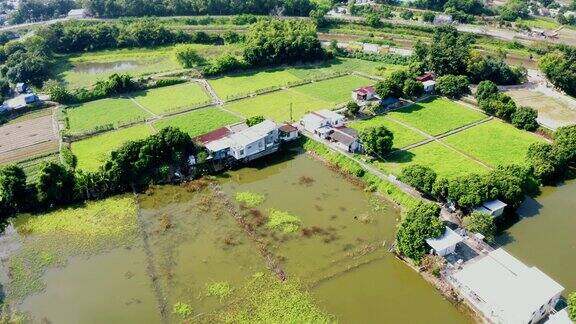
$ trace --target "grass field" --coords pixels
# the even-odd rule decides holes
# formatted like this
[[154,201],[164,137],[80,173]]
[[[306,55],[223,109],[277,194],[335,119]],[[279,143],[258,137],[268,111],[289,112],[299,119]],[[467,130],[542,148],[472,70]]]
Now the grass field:
[[518,19],[515,23],[520,23],[524,25],[532,28],[545,29],[555,29],[561,26],[560,25],[556,20],[550,18],[546,18],[540,17],[538,18],[522,19]]
[[438,135],[459,127],[464,126],[473,122],[486,118],[486,116],[480,112],[467,108],[449,100],[442,98],[436,98],[425,101],[419,103],[400,110],[395,111],[388,114],[389,117],[403,122],[419,129],[431,135]]
[[257,72],[252,72],[232,75],[210,80],[207,80],[221,99],[226,100],[228,97],[243,94],[248,94],[263,89],[276,86],[282,86],[295,81],[301,80],[285,69],[274,69],[272,70]]
[[175,112],[189,108],[199,104],[211,102],[211,98],[201,85],[192,81],[191,83],[188,83],[154,89],[139,93],[133,96],[136,101],[143,106],[154,113],[160,115]]
[[292,104],[292,114],[294,122],[303,116],[306,112],[333,107],[331,103],[305,95],[292,89],[288,89],[274,92],[250,98],[232,102],[226,105],[225,108],[238,113],[247,118],[256,115],[261,115],[279,122],[290,121],[290,104]]
[[147,125],[138,125],[132,127],[109,132],[86,139],[72,143],[72,151],[77,156],[78,160],[77,168],[84,171],[96,171],[102,163],[107,159],[110,153],[128,141],[142,139],[152,134],[152,129]]
[[157,130],[170,126],[179,128],[183,131],[187,132],[190,136],[194,137],[224,126],[236,123],[241,121],[241,119],[233,115],[218,108],[211,107],[197,110],[170,118],[161,120],[154,124],[154,126]]
[[349,72],[354,71],[376,76],[386,76],[397,70],[407,69],[407,67],[399,65],[395,65],[358,59],[342,58],[337,58],[328,63],[310,66],[309,68],[293,68],[288,71],[294,75],[302,79],[308,79],[331,74],[335,72]]
[[348,75],[346,76],[340,77],[299,86],[291,89],[300,93],[326,101],[335,105],[346,102],[351,100],[351,91],[360,87],[374,84],[375,82],[372,80],[354,75]]
[[393,153],[387,157],[387,162],[375,162],[376,166],[381,169],[396,175],[400,174],[403,168],[413,164],[418,164],[430,167],[439,175],[451,178],[456,176],[473,173],[480,173],[489,170],[477,162],[471,159],[466,156],[448,148],[437,142],[432,142],[421,146],[417,147],[408,151],[400,151]]
[[[109,50],[64,56],[58,57],[57,68],[57,77],[68,84],[72,88],[83,87],[93,85],[96,81],[106,78],[115,73],[125,73],[135,76],[140,76],[182,69],[181,65],[173,58],[173,46],[169,46],[149,49],[144,48]],[[239,47],[234,45],[217,46],[213,45],[192,44],[200,55],[207,59],[215,57],[227,52],[239,53]]]
[[26,175],[28,183],[36,183],[38,175],[38,170],[39,172],[41,166],[46,162],[52,162],[59,163],[60,160],[58,151],[56,153],[31,159],[24,161],[18,162],[17,165],[23,169]]
[[145,119],[151,115],[140,108],[130,100],[126,98],[109,98],[90,102],[74,107],[67,108],[66,112],[69,119],[70,129],[72,133],[82,132],[92,130],[96,128],[111,124],[116,126]]
[[492,166],[508,164],[514,163],[521,164],[525,163],[527,150],[530,144],[544,140],[533,134],[519,130],[510,125],[497,120],[493,120],[442,139],[447,143],[479,159]]
[[368,120],[356,121],[350,123],[349,126],[358,130],[359,131],[369,127],[384,126],[388,128],[394,135],[394,148],[399,149],[406,146],[420,142],[426,139],[423,135],[410,129],[403,126],[383,116],[378,116]]

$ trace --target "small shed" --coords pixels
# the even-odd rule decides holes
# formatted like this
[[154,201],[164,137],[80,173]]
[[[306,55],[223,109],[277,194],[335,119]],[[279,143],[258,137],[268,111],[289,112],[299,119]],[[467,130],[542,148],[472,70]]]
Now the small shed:
[[463,241],[463,238],[447,226],[446,225],[444,234],[438,238],[432,238],[426,239],[426,243],[434,250],[435,254],[441,256],[445,256],[454,253],[457,244]]
[[298,128],[290,124],[287,123],[279,127],[279,138],[284,141],[291,141],[297,138],[298,138]]
[[432,80],[434,79],[434,74],[431,72],[427,72],[417,77],[416,78],[417,81],[422,82]]
[[452,24],[453,20],[453,19],[452,15],[444,14],[439,14],[437,15],[436,15],[433,21],[434,26],[435,25],[439,25]]
[[486,202],[481,206],[475,209],[473,211],[485,213],[492,215],[494,217],[498,217],[502,215],[507,204],[497,199],[489,201]]
[[352,96],[353,100],[358,101],[366,101],[370,100],[374,98],[376,94],[376,89],[372,86],[366,86],[356,89],[352,92]]
[[28,90],[28,85],[25,83],[21,82],[16,84],[16,92],[20,94],[26,93]]
[[436,82],[432,80],[428,80],[423,82],[422,83],[424,88],[424,92],[426,93],[430,93],[434,91]]
[[357,131],[351,128],[345,127],[337,127],[339,128],[334,128],[332,134],[331,132],[330,139],[335,142],[336,146],[343,150],[347,152],[354,153],[360,151],[360,143],[358,133]]
[[72,19],[83,19],[88,17],[88,15],[86,9],[73,9],[69,11],[67,15],[67,18]]

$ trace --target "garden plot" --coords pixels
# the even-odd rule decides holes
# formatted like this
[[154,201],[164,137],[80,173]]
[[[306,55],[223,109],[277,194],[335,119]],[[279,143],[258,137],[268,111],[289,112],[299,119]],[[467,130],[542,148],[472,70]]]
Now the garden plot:
[[500,165],[513,164],[525,164],[528,147],[533,143],[543,142],[544,140],[536,135],[531,133],[516,129],[511,125],[498,120],[491,120],[491,121],[478,125],[442,139],[447,143],[477,158],[494,167]]
[[215,129],[242,121],[240,118],[225,111],[219,108],[214,107],[210,107],[197,110],[184,114],[161,120],[155,123],[154,127],[159,130],[168,127],[176,127],[194,137],[211,131]]
[[78,159],[77,169],[85,171],[96,171],[100,166],[108,157],[111,152],[117,149],[127,142],[136,140],[143,139],[152,134],[152,129],[147,125],[138,125],[132,127],[109,132],[76,142],[72,143],[71,149]]
[[69,130],[73,133],[79,133],[92,131],[101,128],[110,128],[143,121],[152,115],[142,109],[128,98],[109,98],[86,103],[64,109],[69,120]]
[[[258,115],[264,116],[278,122],[290,121],[291,114],[294,121],[302,117],[305,113],[322,109],[329,109],[335,106],[329,102],[306,95],[291,89],[287,89],[236,101],[226,104],[224,108],[238,113],[246,118]],[[292,106],[292,114],[290,110]]]
[[0,164],[10,163],[31,158],[37,156],[58,151],[58,137],[57,132],[54,127],[54,123],[51,116],[46,116],[7,125],[0,127]]
[[400,149],[407,146],[423,141],[427,139],[424,135],[400,124],[383,116],[379,116],[366,120],[359,120],[349,123],[349,126],[356,129],[356,130],[361,131],[369,127],[385,126],[388,129],[394,134],[393,147],[395,149]]
[[390,113],[387,116],[417,128],[431,135],[438,135],[483,119],[487,117],[482,112],[476,111],[444,98],[432,98]]
[[351,100],[351,93],[353,90],[363,86],[368,86],[374,84],[374,81],[372,80],[354,75],[345,76],[311,83],[305,85],[292,88],[291,90],[301,93],[305,95],[331,103],[334,106]]
[[398,176],[405,167],[416,164],[427,166],[433,169],[438,175],[450,178],[471,173],[480,173],[488,171],[488,168],[470,158],[465,155],[447,147],[437,142],[433,142],[405,151],[399,151],[391,153],[386,159],[386,162],[373,162],[377,167],[382,170]]
[[351,72],[353,71],[363,73],[370,75],[382,77],[390,75],[392,72],[408,68],[406,66],[389,64],[358,59],[344,58],[337,58],[327,63],[316,65],[312,65],[309,67],[301,67],[288,69],[292,74],[302,79],[307,79],[319,77],[336,73],[337,72]]
[[275,69],[266,71],[244,73],[221,77],[220,78],[208,80],[209,84],[211,85],[222,100],[227,100],[228,98],[244,94],[248,94],[256,92],[256,91],[273,87],[284,86],[292,82],[300,81],[301,79],[294,75],[284,69]]
[[195,82],[194,82],[153,89],[135,94],[133,98],[137,103],[143,106],[148,110],[159,115],[168,114],[188,109],[201,105],[206,105],[211,102],[211,98],[201,85]]

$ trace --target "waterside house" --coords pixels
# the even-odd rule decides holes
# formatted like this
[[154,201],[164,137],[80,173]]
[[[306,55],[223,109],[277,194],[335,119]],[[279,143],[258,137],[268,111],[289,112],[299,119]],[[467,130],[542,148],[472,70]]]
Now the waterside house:
[[496,200],[487,201],[481,206],[473,210],[477,212],[486,213],[491,215],[494,217],[498,217],[502,215],[504,211],[504,210],[507,206],[507,204],[501,201],[496,199]]
[[489,322],[495,323],[518,324],[530,324],[539,322],[552,313],[564,290],[562,286],[535,267],[529,267],[502,249],[498,249],[489,253],[477,261],[466,263],[462,269],[451,275],[451,283],[476,309],[480,311]]
[[215,160],[229,160],[247,162],[272,153],[277,151],[281,142],[291,141],[298,137],[297,129],[294,133],[295,126],[290,128],[286,125],[279,126],[274,122],[270,120],[264,120],[264,121],[251,127],[243,123],[221,128],[197,137],[193,141],[204,146],[209,153],[208,159]]
[[436,238],[432,238],[426,239],[426,243],[432,248],[434,253],[440,256],[445,256],[454,253],[457,245],[463,241],[463,237],[458,234],[450,228],[446,226],[445,231],[440,237]]
[[351,128],[345,127],[345,116],[329,110],[321,110],[316,112],[312,112],[306,115],[300,120],[300,124],[304,129],[304,130],[325,140],[326,140],[335,147],[344,151],[353,153],[361,151],[361,145],[357,131]]

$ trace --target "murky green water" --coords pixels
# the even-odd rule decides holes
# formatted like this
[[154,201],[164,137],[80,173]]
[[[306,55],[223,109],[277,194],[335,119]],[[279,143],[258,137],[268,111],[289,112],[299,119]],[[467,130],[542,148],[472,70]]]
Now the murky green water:
[[536,266],[564,286],[567,292],[576,291],[576,276],[574,269],[576,258],[576,181],[572,180],[559,187],[543,187],[542,194],[535,199],[531,199],[525,202],[518,212],[524,217],[498,238],[498,242],[504,246],[512,254],[528,264]]
[[308,286],[321,307],[344,323],[376,323],[380,322],[409,323],[465,323],[470,321],[417,274],[386,251],[386,247],[393,239],[399,212],[394,206],[362,191],[309,156],[299,155],[284,161],[258,165],[232,172],[218,179],[216,184],[232,202],[237,191],[248,191],[264,195],[266,199],[257,211],[242,209],[234,203],[236,211],[248,217],[267,213],[269,208],[285,211],[301,218],[301,228],[307,230],[305,235],[300,231],[290,234],[271,231],[261,224],[251,236],[239,224],[225,204],[225,199],[206,188],[187,188],[168,186],[154,188],[148,193],[140,196],[142,239],[130,246],[118,248],[97,256],[71,259],[66,267],[48,270],[43,279],[47,285],[46,291],[26,298],[20,308],[30,313],[36,323],[45,320],[55,323],[158,323],[162,321],[178,322],[170,313],[175,302],[190,303],[196,315],[206,314],[224,307],[227,302],[206,295],[208,284],[225,280],[233,287],[239,287],[256,272],[268,271],[269,260],[264,258],[262,250],[270,251],[289,280],[296,277]]

